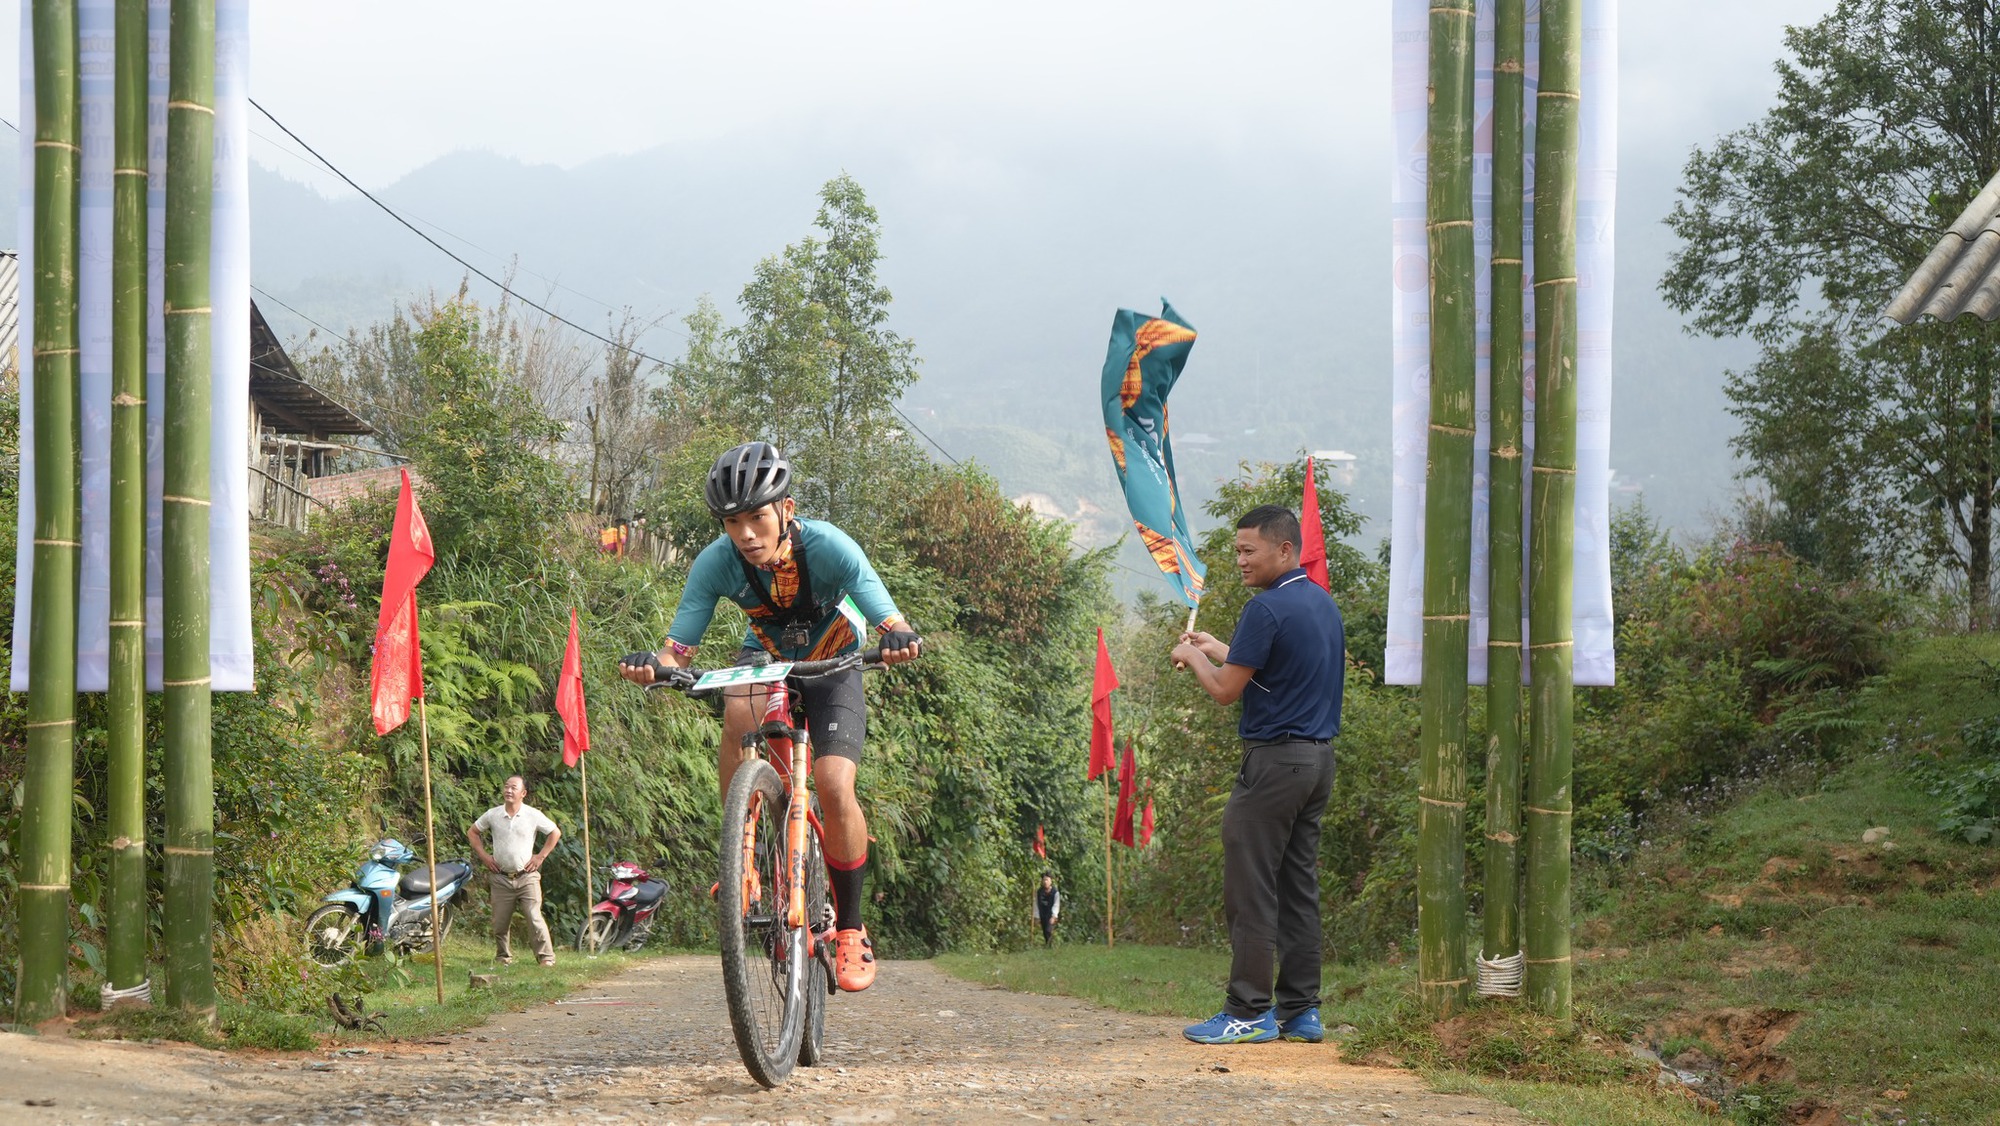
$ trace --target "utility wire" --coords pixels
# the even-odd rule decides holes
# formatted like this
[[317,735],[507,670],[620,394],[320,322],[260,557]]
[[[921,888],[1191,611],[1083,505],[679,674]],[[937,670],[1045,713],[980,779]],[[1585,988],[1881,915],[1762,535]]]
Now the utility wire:
[[[519,293],[439,242],[349,177],[254,99],[248,99],[250,105],[331,172],[386,214],[439,251],[510,296],[585,335],[639,358],[667,368],[667,362],[590,329]],[[963,464],[911,419],[898,405],[890,404],[896,413],[954,465]]]
[[441,243],[361,186],[301,138],[254,99],[248,99],[250,105],[330,171],[387,215],[454,261],[516,300],[589,337],[641,359],[663,367],[669,366],[667,362],[582,325],[525,296]]

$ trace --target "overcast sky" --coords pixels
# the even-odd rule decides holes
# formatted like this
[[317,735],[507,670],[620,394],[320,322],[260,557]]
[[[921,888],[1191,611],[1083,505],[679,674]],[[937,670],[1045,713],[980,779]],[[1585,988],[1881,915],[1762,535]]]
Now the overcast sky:
[[[780,122],[878,138],[907,130],[958,130],[969,139],[1027,131],[1105,135],[1107,143],[1165,145],[1171,131],[1286,138],[1372,161],[1388,142],[1388,0],[1295,2],[1017,3],[986,8],[928,0],[714,4],[519,0],[253,0],[253,95],[367,187],[381,187],[443,153],[467,147],[562,166],[675,141],[768,132]],[[1781,27],[1818,18],[1833,0],[1682,0],[1673,4],[1627,4],[1620,15],[1624,148],[1685,147],[1752,117],[1769,99]],[[336,188],[260,139],[258,160],[333,193]],[[18,84],[19,18],[0,23],[0,54],[9,84]]]

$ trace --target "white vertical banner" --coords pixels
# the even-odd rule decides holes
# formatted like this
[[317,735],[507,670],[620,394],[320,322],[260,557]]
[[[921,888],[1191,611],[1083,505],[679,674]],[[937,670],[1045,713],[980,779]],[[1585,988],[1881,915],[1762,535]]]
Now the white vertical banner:
[[[214,689],[247,692],[253,685],[246,462],[249,351],[248,0],[217,0],[213,227],[211,236],[212,378],[211,495],[211,665]],[[109,0],[86,0],[79,7],[79,116],[83,146],[78,223],[82,546],[78,633],[78,689],[103,692],[108,682],[108,517],[111,378],[111,296],[114,10]],[[163,275],[169,0],[149,0],[149,263],[147,377],[147,678],[149,690],[162,687],[161,508],[164,382]],[[22,443],[12,691],[28,687],[27,645],[33,577],[32,326],[34,135],[33,51],[30,5],[22,6],[20,123],[21,369]]]
[[[1577,685],[1611,685],[1615,675],[1609,548],[1611,352],[1616,170],[1617,0],[1583,0],[1582,112],[1578,180],[1576,254],[1579,285],[1577,451],[1573,593],[1574,675]],[[1385,680],[1396,685],[1421,681],[1424,521],[1429,395],[1429,330],[1426,198],[1429,0],[1393,0],[1392,364],[1393,392],[1391,559]],[[1469,675],[1472,683],[1484,684],[1488,640],[1489,392],[1492,226],[1493,11],[1490,4],[1480,4],[1475,63],[1474,217],[1478,315],[1478,421],[1475,441]],[[1538,75],[1539,2],[1528,0],[1524,142],[1524,312],[1525,420],[1530,465],[1534,440],[1533,183],[1535,98]]]

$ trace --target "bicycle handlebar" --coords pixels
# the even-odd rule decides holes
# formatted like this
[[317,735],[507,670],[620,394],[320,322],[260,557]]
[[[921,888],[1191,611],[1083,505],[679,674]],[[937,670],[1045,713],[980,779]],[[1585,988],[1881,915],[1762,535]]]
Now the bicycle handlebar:
[[[880,647],[823,660],[792,662],[786,678],[810,678],[827,675],[853,668],[874,669],[886,668]],[[714,670],[689,667],[669,669],[667,679],[654,681],[642,687],[647,691],[668,687],[687,693],[692,697],[709,695],[717,689],[705,690],[698,694],[692,688],[701,677]],[[767,655],[765,660],[753,662],[753,666],[771,663]]]

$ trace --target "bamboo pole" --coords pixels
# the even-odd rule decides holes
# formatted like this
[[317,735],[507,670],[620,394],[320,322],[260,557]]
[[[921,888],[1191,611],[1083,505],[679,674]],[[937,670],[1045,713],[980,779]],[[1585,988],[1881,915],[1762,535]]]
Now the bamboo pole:
[[1525,0],[1495,0],[1495,60],[1493,70],[1493,247],[1491,259],[1489,497],[1489,632],[1486,699],[1487,733],[1487,784],[1484,917],[1480,993],[1495,995],[1519,995],[1520,798],[1521,770],[1523,443],[1522,317],[1523,121]]
[[1527,896],[1524,922],[1526,994],[1540,1009],[1565,1021],[1571,1017],[1570,913],[1571,727],[1573,700],[1572,598],[1576,427],[1577,286],[1575,274],[1576,162],[1580,136],[1581,0],[1544,0],[1541,8],[1534,214],[1536,361],[1536,446],[1532,477],[1530,565],[1530,626],[1531,724],[1524,807]]
[[148,259],[147,248],[147,150],[148,32],[146,0],[117,0],[115,12],[112,339],[112,380],[109,519],[109,652],[107,690],[107,782],[108,874],[106,894],[106,999],[134,990],[131,1000],[146,1000],[146,886],[144,797],[146,381]]
[[1472,102],[1474,12],[1472,0],[1433,0],[1430,19],[1427,217],[1430,288],[1430,407],[1426,485],[1422,650],[1419,839],[1419,982],[1422,1007],[1433,1019],[1449,1016],[1461,1003],[1467,985],[1463,838],[1466,800],[1467,652],[1469,643],[1471,498],[1476,400],[1476,322],[1472,208]]
[[173,0],[171,10],[165,249],[165,412],[163,500],[163,584],[166,814],[164,919],[167,1001],[213,1020],[216,1004],[211,940],[214,886],[210,652],[211,368],[210,247],[214,122],[215,13],[213,0]]
[[[1109,785],[1108,780],[1103,782],[1104,810],[1105,880],[1106,914],[1105,919],[1107,943],[1107,949],[1115,945],[1113,917],[1112,875],[1113,855],[1112,851],[1111,826],[1112,813]],[[1107,775],[1100,775],[1101,779]]]
[[[425,802],[425,837],[431,892],[434,976],[437,1001],[441,1006],[444,1002],[444,982],[445,936],[443,931],[444,913],[439,897],[440,888],[435,861],[434,817],[425,697],[419,694],[417,701],[420,729],[420,741]],[[415,609],[413,592],[411,596],[413,618]]]
[[31,12],[35,96],[32,403],[34,463],[30,669],[17,898],[20,963],[15,1002],[16,1022],[31,1025],[66,1014],[76,691],[77,576],[79,563],[77,366],[78,360],[76,203],[78,182],[77,42],[75,0],[37,0]]
[[588,798],[587,754],[579,754],[578,761],[582,791],[582,821],[585,858],[586,892],[586,912],[595,905],[594,886],[594,871],[592,861],[590,837],[590,820]]

